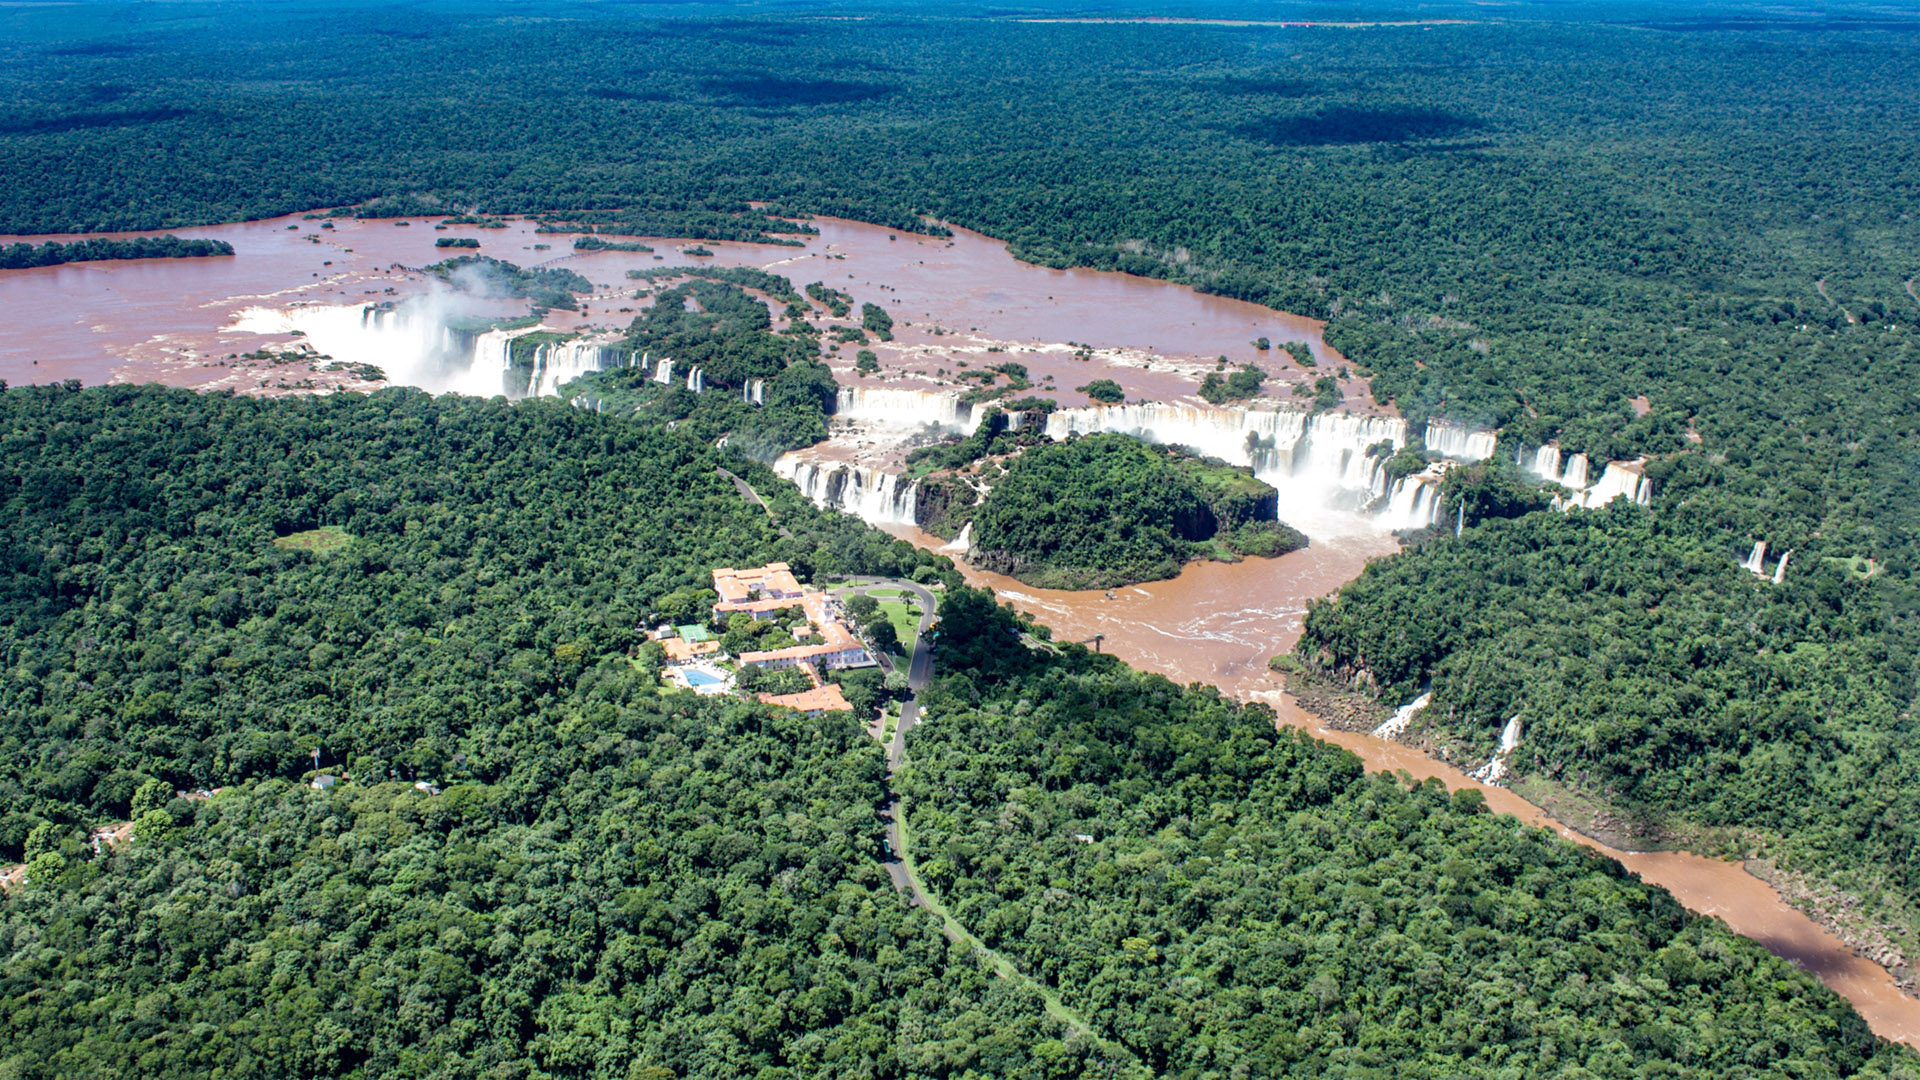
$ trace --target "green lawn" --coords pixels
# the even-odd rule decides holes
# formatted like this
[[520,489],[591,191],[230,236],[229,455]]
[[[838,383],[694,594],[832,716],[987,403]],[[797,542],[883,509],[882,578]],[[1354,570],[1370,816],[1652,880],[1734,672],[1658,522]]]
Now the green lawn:
[[911,601],[881,599],[879,606],[881,611],[893,625],[902,647],[903,653],[910,655],[916,639],[920,610],[918,604]]
[[316,555],[327,555],[343,548],[353,540],[352,535],[333,527],[323,527],[295,533],[274,540],[275,546],[287,549],[307,551]]

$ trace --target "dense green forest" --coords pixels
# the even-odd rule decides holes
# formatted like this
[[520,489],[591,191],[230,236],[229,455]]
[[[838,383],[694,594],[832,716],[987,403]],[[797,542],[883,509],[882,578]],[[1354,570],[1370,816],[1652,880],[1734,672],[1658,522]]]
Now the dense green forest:
[[[940,579],[948,564],[842,516],[818,511],[765,468],[657,429],[547,401],[433,399],[412,391],[278,403],[150,389],[13,388],[0,395],[0,495],[12,524],[0,534],[5,583],[0,638],[9,673],[2,686],[0,858],[17,859],[42,821],[74,827],[127,815],[141,785],[155,778],[182,790],[299,774],[314,754],[368,778],[425,775],[444,783],[494,782],[514,755],[536,752],[552,727],[580,710],[566,703],[570,687],[637,643],[636,630],[687,590],[707,587],[712,566],[782,558],[802,574],[863,572]],[[274,540],[325,527],[352,540],[322,557],[277,546]],[[723,462],[774,503],[774,515],[746,503],[715,467]]]
[[1336,597],[1310,608],[1299,650],[1304,660],[1344,682],[1365,684],[1391,704],[1409,700],[1430,682],[1434,694],[1411,736],[1461,762],[1491,757],[1509,718],[1519,716],[1524,734],[1506,766],[1554,785],[1529,794],[1552,805],[1564,797],[1556,788],[1599,794],[1626,814],[1625,837],[1645,840],[1715,828],[1729,853],[1767,853],[1834,880],[1895,921],[1899,942],[1912,954],[1920,820],[1920,752],[1909,717],[1911,691],[1904,666],[1887,655],[1886,616],[1872,568],[1848,560],[1795,556],[1779,586],[1748,573],[1682,523],[1685,517],[1621,504],[1608,510],[1492,519],[1458,537],[1439,536],[1413,554],[1377,563]]
[[47,241],[38,246],[22,242],[0,247],[0,269],[17,269],[58,265],[74,262],[131,259],[231,256],[235,250],[227,241],[204,239],[183,239],[170,234],[163,237],[139,237],[128,239],[94,239],[66,242]]
[[1908,1074],[1914,1059],[1875,1043],[1847,1010],[1810,976],[1624,873],[1617,863],[1487,811],[1479,793],[1362,771],[1354,757],[1290,729],[1277,731],[1265,705],[1239,705],[1204,687],[1182,688],[1073,645],[1029,654],[1011,613],[974,590],[954,590],[942,604],[942,649],[951,665],[926,694],[903,788],[922,875],[959,920],[1159,1075],[1415,1077]]
[[[576,272],[565,268],[525,269],[513,263],[488,256],[461,255],[426,267],[426,272],[451,284],[458,289],[486,294],[530,298],[536,314],[546,309],[557,308],[572,310],[579,307],[573,293],[592,291],[592,282]],[[479,246],[445,243],[447,238],[436,239],[436,247]]]
[[[483,5],[339,10],[185,3],[5,8],[1,21],[0,230],[163,228],[354,204],[372,213],[531,212],[609,232],[660,225],[697,236],[778,238],[769,213],[836,213],[911,229],[929,215],[1007,239],[1022,258],[1153,275],[1329,320],[1325,335],[1400,413],[1502,427],[1504,458],[1549,440],[1600,459],[1648,455],[1652,510],[1545,515],[1497,470],[1448,487],[1482,523],[1383,561],[1308,621],[1307,654],[1328,673],[1395,697],[1430,681],[1436,694],[1422,737],[1481,756],[1516,712],[1528,727],[1514,769],[1661,824],[1736,829],[1734,842],[1843,883],[1912,929],[1911,712],[1920,634],[1920,346],[1912,86],[1920,83],[1920,35],[1906,16],[1626,6],[1432,7],[1459,25],[1373,28],[1036,23],[860,7],[861,20],[688,8],[689,18],[651,18],[632,5],[560,8],[541,20]],[[622,384],[592,390],[710,443],[731,432],[757,454],[812,441],[825,382],[758,324],[754,351],[714,350],[720,377],[781,379],[791,408],[752,410],[728,396]],[[1733,568],[1757,539],[1795,555],[1777,590]],[[10,829],[81,804],[55,792],[19,803]],[[687,315],[724,323],[740,302],[716,290]],[[635,341],[693,332],[677,314]],[[1281,7],[1278,16],[1353,15],[1358,9]],[[1184,2],[1153,10],[1243,16]],[[68,709],[67,730],[84,734],[93,717]]]
[[[935,557],[808,504],[759,465],[651,424],[543,401],[433,399],[413,391],[266,401],[147,388],[51,386],[0,391],[4,511],[4,775],[8,854],[28,858],[29,877],[0,898],[0,1065],[9,1076],[353,1076],[1057,1078],[1233,1075],[1656,1075],[1663,1069],[1758,1077],[1914,1077],[1917,1065],[1814,980],[1598,858],[1459,797],[1364,774],[1350,754],[1272,727],[1271,714],[1043,641]],[[1023,982],[1002,979],[901,898],[880,866],[883,753],[846,712],[820,717],[660,690],[636,628],[697,609],[711,565],[785,558],[805,577],[852,571],[942,580],[941,666],[902,786],[924,875],[975,932],[1058,992],[1099,1038],[1074,1035]],[[96,854],[85,827],[125,816],[132,834]],[[744,500],[719,465],[759,484],[771,508]],[[337,786],[309,788],[314,751]]]
[[994,474],[991,488],[969,515],[974,529],[970,563],[1045,588],[1101,588],[1174,577],[1185,563],[1197,558],[1236,558],[1242,555],[1276,556],[1305,545],[1305,537],[1277,520],[1277,493],[1246,470],[1117,434],[1098,434],[1028,447],[1005,464],[985,463]]

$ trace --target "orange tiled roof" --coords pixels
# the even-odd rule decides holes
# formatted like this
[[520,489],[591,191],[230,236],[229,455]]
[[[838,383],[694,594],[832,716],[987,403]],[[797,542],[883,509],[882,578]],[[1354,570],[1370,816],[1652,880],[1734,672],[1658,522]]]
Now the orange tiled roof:
[[838,685],[828,684],[799,693],[785,695],[759,694],[759,699],[766,704],[791,708],[804,712],[835,711],[851,710],[851,706],[844,697]]
[[775,561],[762,567],[749,569],[717,568],[712,571],[715,589],[722,605],[738,604],[749,600],[757,592],[773,597],[797,597],[802,589],[792,574],[790,564]]
[[750,663],[784,659],[804,660],[856,648],[864,648],[857,638],[842,624],[836,621],[814,623],[822,638],[819,642],[793,646],[781,649],[743,653],[739,658],[741,662]]

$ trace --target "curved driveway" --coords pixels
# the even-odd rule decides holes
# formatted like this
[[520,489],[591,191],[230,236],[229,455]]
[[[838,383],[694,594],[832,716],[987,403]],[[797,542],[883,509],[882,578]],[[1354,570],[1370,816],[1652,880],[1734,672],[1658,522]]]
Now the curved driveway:
[[886,752],[890,799],[886,815],[887,823],[886,835],[892,854],[883,863],[897,890],[908,893],[913,903],[928,907],[928,899],[905,866],[900,854],[905,851],[899,820],[902,800],[893,786],[894,776],[904,763],[906,735],[919,720],[918,694],[931,678],[932,652],[929,635],[937,610],[936,597],[925,586],[903,580],[875,578],[854,578],[845,586],[833,590],[837,596],[866,592],[877,587],[901,589],[915,596],[921,607],[912,655],[908,663],[907,677],[912,696],[901,704],[899,720]]

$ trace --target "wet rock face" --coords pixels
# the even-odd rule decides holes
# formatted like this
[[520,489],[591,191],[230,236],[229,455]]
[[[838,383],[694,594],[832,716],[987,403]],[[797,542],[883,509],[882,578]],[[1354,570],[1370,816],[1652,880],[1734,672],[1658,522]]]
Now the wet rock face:
[[1328,726],[1339,730],[1371,732],[1392,716],[1392,710],[1369,696],[1356,686],[1347,686],[1323,674],[1308,673],[1287,677],[1287,690],[1303,708],[1325,722]]
[[978,495],[974,488],[959,478],[948,475],[934,475],[921,480],[915,490],[914,518],[921,529],[943,538],[953,539],[971,516],[970,511],[977,503]]

